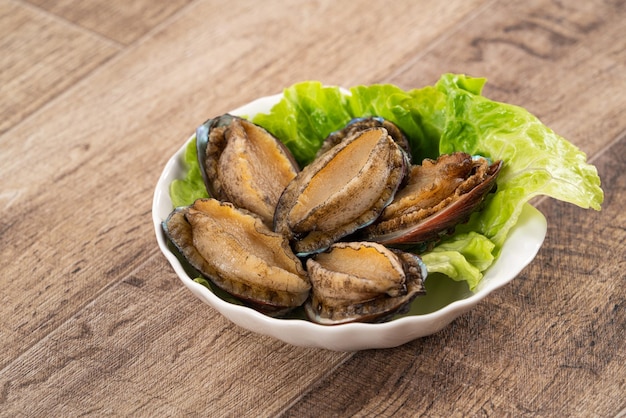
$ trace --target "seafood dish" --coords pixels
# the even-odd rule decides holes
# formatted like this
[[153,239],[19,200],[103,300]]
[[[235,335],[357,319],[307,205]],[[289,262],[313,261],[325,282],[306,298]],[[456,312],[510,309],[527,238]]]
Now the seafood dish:
[[[464,245],[479,245],[483,252],[477,264],[457,269],[472,289],[497,255],[523,204],[539,193],[526,185],[538,178],[520,184],[520,157],[510,158],[508,149],[494,154],[492,146],[449,146],[442,141],[455,130],[454,119],[441,123],[441,113],[427,122],[423,113],[410,120],[369,109],[354,115],[354,96],[367,97],[354,88],[349,96],[338,90],[332,90],[343,109],[351,109],[315,140],[305,153],[295,141],[266,121],[267,115],[249,118],[228,113],[210,119],[198,127],[190,148],[200,180],[195,182],[194,196],[175,206],[161,226],[174,251],[194,273],[247,306],[272,317],[285,317],[297,310],[310,321],[322,325],[336,325],[354,322],[385,322],[406,311],[427,292],[426,283],[431,273],[455,275],[449,267],[458,261],[452,253],[466,257],[460,263],[470,264]],[[575,170],[586,169],[586,196],[569,198],[572,203],[598,209],[602,198],[595,168],[583,162]],[[528,188],[501,219],[494,205],[505,206],[514,186]],[[471,78],[455,77],[457,93],[481,97]],[[425,141],[426,131],[437,123],[438,149]],[[539,192],[562,199],[567,191],[542,186]],[[571,181],[551,178],[544,182],[550,186]],[[553,162],[547,160],[536,172],[545,172]],[[415,120],[423,124],[416,135]],[[580,153],[576,148],[572,152],[580,161]],[[319,92],[327,88],[316,84]],[[546,131],[568,145],[564,139]]]

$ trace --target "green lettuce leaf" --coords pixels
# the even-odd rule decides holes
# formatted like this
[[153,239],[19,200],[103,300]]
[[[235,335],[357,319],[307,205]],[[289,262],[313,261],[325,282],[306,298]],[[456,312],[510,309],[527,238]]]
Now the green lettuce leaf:
[[475,232],[457,234],[438,245],[431,251],[421,255],[422,260],[426,264],[429,273],[442,273],[456,281],[467,281],[470,289],[474,289],[478,284],[482,278],[482,272],[486,270],[493,262],[495,258],[493,252],[495,245],[489,238]]
[[441,273],[456,281],[466,281],[470,289],[474,289],[483,277],[482,272],[475,266],[470,263],[461,253],[453,250],[449,251],[438,250],[419,255],[427,267],[429,278],[435,273]]
[[445,95],[431,87],[407,92],[393,85],[381,84],[382,85],[361,86],[353,87],[347,99],[351,117],[379,116],[392,121],[398,125],[410,140],[412,154],[424,158],[435,158],[439,155],[438,142],[443,126],[443,112],[445,104]]
[[[252,121],[262,126],[285,143],[301,166],[311,162],[325,137],[356,117],[381,116],[397,124],[409,138],[414,164],[419,164],[425,158],[435,158],[440,154],[460,151],[504,161],[503,167],[497,181],[497,191],[488,197],[482,210],[473,214],[468,223],[457,227],[456,233],[442,241],[431,251],[421,255],[429,271],[442,273],[454,279],[467,281],[471,289],[475,288],[485,271],[498,255],[508,234],[519,218],[523,205],[535,196],[545,195],[586,208],[600,209],[603,194],[596,168],[586,162],[586,154],[554,132],[523,108],[490,100],[481,94],[487,79],[445,73],[435,85],[406,91],[391,84],[359,86],[346,90],[312,81],[297,83],[284,90],[282,100],[267,113],[254,115]],[[172,182],[171,195],[175,206],[191,204],[196,197],[206,193],[195,157],[195,145],[190,145],[185,156],[188,173],[186,178]]]
[[345,95],[336,87],[324,87],[320,82],[301,82],[283,91],[284,99],[274,106],[269,114],[258,114],[252,121],[263,127],[282,141],[290,150],[301,167],[306,165],[312,161],[323,140],[332,132],[341,128],[350,120],[351,116],[348,112]]
[[493,195],[483,211],[475,214],[467,225],[462,226],[459,230],[480,232],[492,239],[499,251],[510,230],[516,223],[524,203],[538,195],[544,195],[580,206],[600,210],[603,194],[596,168],[586,162],[586,155],[574,145],[555,133],[524,108],[508,104],[495,102],[479,95],[480,91],[466,89],[468,77],[446,73],[436,85],[447,96],[446,125],[440,140],[440,154],[462,151],[475,155],[482,155],[495,160],[504,160],[504,165],[497,181],[497,193]]
[[185,150],[183,164],[186,170],[186,175],[181,179],[174,179],[170,185],[170,197],[174,207],[187,206],[193,203],[196,199],[208,197],[208,193],[204,184],[197,159],[196,142],[195,138],[189,142]]

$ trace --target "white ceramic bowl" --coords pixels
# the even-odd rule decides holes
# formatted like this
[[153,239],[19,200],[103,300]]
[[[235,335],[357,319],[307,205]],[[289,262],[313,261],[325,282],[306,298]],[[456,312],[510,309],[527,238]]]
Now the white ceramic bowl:
[[[378,324],[354,323],[332,326],[319,325],[302,319],[278,319],[267,316],[247,307],[231,303],[218,296],[206,287],[193,281],[189,276],[174,253],[170,251],[161,224],[173,209],[169,194],[169,185],[173,179],[183,177],[186,172],[182,163],[186,142],[169,160],[160,177],[155,190],[152,212],[154,226],[159,247],[183,283],[198,298],[214,308],[234,323],[247,329],[261,334],[268,335],[297,346],[326,348],[331,350],[344,351],[395,347],[410,341],[439,331],[460,315],[468,311],[491,292],[509,282],[534,259],[544,240],[547,228],[545,217],[535,208],[526,204],[517,225],[513,228],[503,247],[500,257],[486,272],[481,282],[472,293],[464,283],[455,282],[442,276],[430,281],[426,279],[427,295],[416,299],[407,314],[400,315],[391,321]],[[229,113],[251,117],[260,112],[268,112],[281,98],[281,94],[258,99]]]

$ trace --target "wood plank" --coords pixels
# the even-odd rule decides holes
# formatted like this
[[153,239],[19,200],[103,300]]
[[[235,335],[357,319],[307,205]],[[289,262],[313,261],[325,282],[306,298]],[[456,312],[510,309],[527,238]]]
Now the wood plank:
[[274,416],[296,396],[302,393],[325,373],[343,361],[349,354],[288,346],[269,337],[260,336],[233,325],[214,310],[193,297],[168,268],[163,257],[153,256],[145,266],[114,285],[106,293],[59,327],[56,331],[26,352],[0,374],[0,402],[3,416],[75,416],[85,414],[100,416],[175,416],[199,414],[202,410],[208,415],[229,413],[241,416],[255,410],[265,416]]
[[118,1],[104,0],[92,0],[88,2],[77,0],[26,0],[29,2],[49,12],[60,16],[72,22],[102,35],[123,45],[128,45],[137,40],[183,7],[191,2],[191,0],[172,0],[164,2],[154,2],[147,0],[122,0]]
[[[184,15],[146,41],[129,48],[58,101],[0,138],[7,153],[0,154],[0,177],[9,179],[0,200],[6,215],[0,221],[0,258],[14,261],[3,269],[3,276],[15,278],[4,285],[0,313],[5,320],[0,323],[0,368],[5,366],[115,283],[121,280],[155,252],[156,245],[149,218],[153,188],[166,161],[197,126],[207,118],[222,113],[256,97],[279,91],[289,83],[307,78],[368,81],[371,74],[388,68],[390,60],[402,59],[405,50],[394,38],[379,37],[375,16],[382,16],[382,28],[393,24],[405,40],[425,45],[438,35],[434,32],[412,31],[418,15],[420,22],[438,21],[443,31],[471,10],[471,2],[456,1],[444,7],[435,0],[427,13],[411,2],[398,2],[398,11],[390,16],[378,3],[364,22],[353,17],[359,13],[359,4],[351,6],[329,2],[318,5],[304,2],[287,6],[278,1],[265,3],[272,12],[268,31],[268,14],[249,13],[249,3],[199,2],[185,10]],[[374,48],[386,56],[360,67],[362,56],[353,50]],[[329,32],[327,27],[342,24],[353,20],[351,40],[338,39],[347,32]],[[342,68],[329,68],[318,56],[349,57]],[[215,31],[224,20],[241,32],[235,37],[226,32]],[[276,43],[277,24],[294,35]],[[325,18],[310,18],[312,11],[325,6]],[[46,162],[32,171],[31,165],[44,157]],[[301,62],[290,68],[288,62]]]
[[37,11],[11,0],[0,2],[0,86],[2,93],[0,104],[0,134],[15,125],[114,55],[120,49],[115,45],[51,17],[45,13]]
[[485,12],[475,16],[474,20],[458,27],[449,36],[426,51],[415,50],[413,61],[390,77],[390,81],[408,88],[434,83],[445,72],[464,73],[489,79],[483,94],[493,99],[523,106],[536,115],[555,131],[569,140],[591,155],[603,148],[605,137],[616,138],[625,127],[620,121],[626,109],[626,95],[617,93],[626,90],[626,78],[623,73],[626,56],[626,9],[623,2],[558,2],[534,0],[526,2],[505,1],[497,2]]
[[[622,210],[626,197],[626,177],[622,175],[626,162],[626,135],[595,160],[602,178],[611,185],[602,212],[586,211],[565,203],[549,200],[542,201],[539,208],[549,220],[547,238],[536,259],[511,283],[491,295],[474,309],[437,334],[394,349],[358,352],[284,414],[298,418],[322,403],[329,416],[535,416],[617,416],[626,406],[623,395],[626,372],[626,293],[623,263],[610,263],[609,259],[626,260],[626,213]],[[394,368],[387,367],[388,358],[394,358]],[[341,384],[348,379],[354,382],[349,385]],[[572,230],[572,223],[581,227]]]

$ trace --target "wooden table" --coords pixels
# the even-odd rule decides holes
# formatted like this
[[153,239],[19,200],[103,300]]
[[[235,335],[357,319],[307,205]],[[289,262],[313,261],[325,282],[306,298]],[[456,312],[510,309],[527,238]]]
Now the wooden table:
[[[622,1],[559,2],[555,1],[431,0],[386,2],[181,0],[162,2],[115,0],[90,1],[2,0],[0,4],[0,208],[1,273],[0,320],[0,416],[436,416],[624,416],[626,412],[626,212],[626,4]],[[524,106],[554,130],[581,148],[599,171],[606,197],[600,213],[549,199],[534,202],[548,220],[547,238],[536,259],[514,280],[440,332],[393,349],[349,353],[295,347],[236,327],[185,289],[157,247],[150,217],[154,186],[166,162],[201,121],[305,79],[345,86],[383,82],[411,88],[432,84],[446,71],[488,77],[485,96]]]

